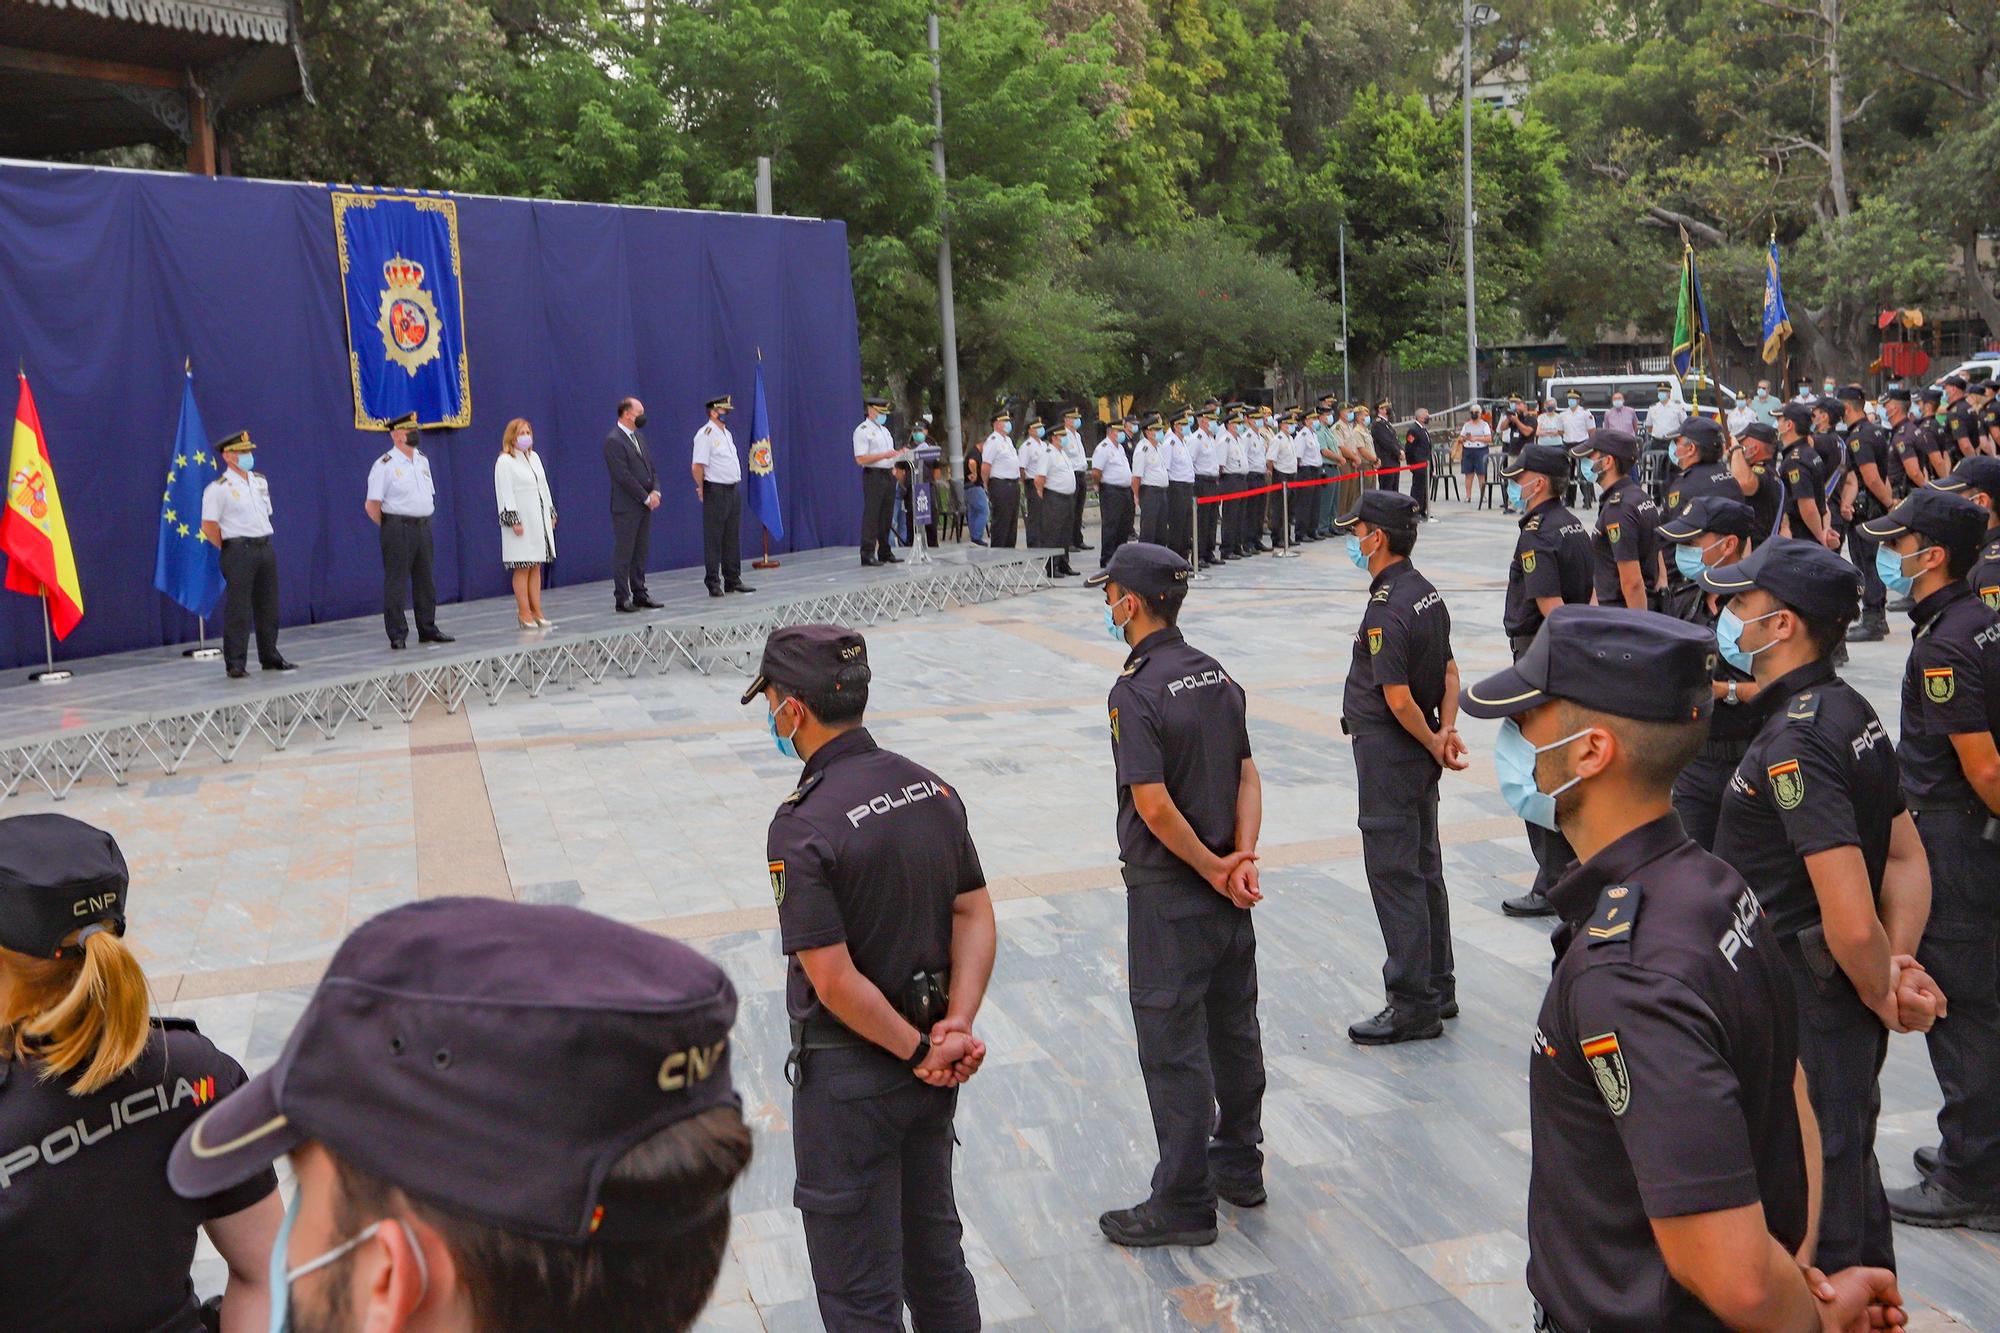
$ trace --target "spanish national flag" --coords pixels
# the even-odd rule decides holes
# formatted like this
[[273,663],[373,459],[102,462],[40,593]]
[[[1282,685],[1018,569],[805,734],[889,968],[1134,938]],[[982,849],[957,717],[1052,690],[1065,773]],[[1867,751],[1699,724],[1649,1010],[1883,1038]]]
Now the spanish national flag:
[[55,637],[64,639],[82,617],[84,609],[79,577],[47,445],[25,373],[21,372],[4,511],[0,509],[0,550],[7,558],[5,589],[45,598]]

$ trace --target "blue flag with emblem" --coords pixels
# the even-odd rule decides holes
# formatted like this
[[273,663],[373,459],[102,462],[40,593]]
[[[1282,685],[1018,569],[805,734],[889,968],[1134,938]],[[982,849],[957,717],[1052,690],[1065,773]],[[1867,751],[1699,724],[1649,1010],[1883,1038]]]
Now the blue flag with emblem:
[[1676,376],[1686,378],[1697,358],[1704,359],[1710,330],[1693,249],[1683,229],[1682,236],[1684,251],[1678,291],[1671,360]]
[[158,538],[154,587],[197,617],[211,614],[225,589],[217,549],[201,535],[200,519],[203,491],[223,471],[220,462],[213,453],[197,408],[191,373],[186,374],[178,427],[166,475]]
[[1771,365],[1778,360],[1785,342],[1792,336],[1793,331],[1782,289],[1778,248],[1773,234],[1768,246],[1766,264],[1766,277],[1762,313],[1762,360]]
[[424,427],[465,427],[471,420],[470,375],[461,297],[461,265],[455,200],[437,195],[336,189],[330,192],[348,335],[349,368],[357,429],[386,429],[387,421],[414,411]]
[[766,401],[761,355],[756,366],[748,466],[748,506],[763,525],[773,540],[782,540],[784,533],[779,492],[775,474],[769,414]]

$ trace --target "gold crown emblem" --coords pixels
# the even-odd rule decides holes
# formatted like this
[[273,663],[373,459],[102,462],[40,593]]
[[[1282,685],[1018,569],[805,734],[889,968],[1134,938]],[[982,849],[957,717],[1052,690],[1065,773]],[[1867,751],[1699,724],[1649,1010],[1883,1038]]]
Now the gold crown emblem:
[[385,280],[391,288],[420,288],[426,274],[423,264],[398,256],[393,257],[383,265]]

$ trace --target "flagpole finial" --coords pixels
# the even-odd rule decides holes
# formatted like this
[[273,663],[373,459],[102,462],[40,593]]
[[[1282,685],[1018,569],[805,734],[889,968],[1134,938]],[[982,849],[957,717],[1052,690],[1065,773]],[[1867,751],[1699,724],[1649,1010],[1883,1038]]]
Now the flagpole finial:
[[191,356],[184,359],[184,374],[191,374]]

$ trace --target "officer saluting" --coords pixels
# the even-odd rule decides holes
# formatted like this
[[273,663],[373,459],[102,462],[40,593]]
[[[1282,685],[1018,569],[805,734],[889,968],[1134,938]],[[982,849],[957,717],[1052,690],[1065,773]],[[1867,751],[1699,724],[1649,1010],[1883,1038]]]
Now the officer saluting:
[[1597,604],[1644,610],[1661,589],[1663,577],[1657,529],[1661,512],[1644,487],[1631,476],[1640,451],[1636,437],[1625,431],[1595,427],[1584,442],[1569,451],[1573,458],[1591,460],[1593,480],[1600,489],[1597,507],[1598,525],[1591,542],[1592,581]]
[[[1514,461],[1502,465],[1501,475],[1509,481],[1510,501],[1521,513],[1516,550],[1509,567],[1503,623],[1514,657],[1518,660],[1535,638],[1547,615],[1563,604],[1589,602],[1592,590],[1592,547],[1582,523],[1558,499],[1569,475],[1570,456],[1560,444],[1536,443],[1525,447]],[[1502,902],[1503,912],[1515,916],[1546,916],[1555,912],[1546,899],[1547,888],[1575,855],[1553,822],[1528,821],[1527,834],[1539,868],[1529,893]]]
[[1672,442],[1672,452],[1677,469],[1666,490],[1663,516],[1678,514],[1695,499],[1709,494],[1741,501],[1742,493],[1727,465],[1722,462],[1723,428],[1710,417],[1694,417],[1687,421]]
[[405,584],[411,587],[420,642],[449,643],[455,639],[437,627],[432,522],[436,494],[429,461],[417,447],[418,415],[409,411],[388,423],[392,448],[377,460],[369,472],[365,507],[370,519],[378,525],[385,572],[383,617],[391,648],[404,649],[409,627],[403,609]]
[[1701,585],[1727,602],[1714,635],[1723,656],[1754,674],[1762,690],[1753,707],[1762,722],[1724,797],[1714,851],[1743,875],[1766,911],[1791,974],[1800,1014],[1800,1057],[1821,1135],[1824,1165],[1818,1262],[1829,1268],[1858,1264],[1894,1268],[1890,1220],[1875,1154],[1880,1072],[1890,1031],[1927,1029],[1935,1014],[1936,989],[1913,959],[1923,935],[1930,891],[1924,851],[1905,807],[1894,753],[1868,700],[1836,675],[1829,659],[1858,603],[1859,582],[1853,566],[1817,543],[1777,537],[1737,564],[1701,571]]
[[1145,1203],[1104,1213],[1098,1223],[1108,1239],[1126,1246],[1207,1245],[1216,1239],[1216,1199],[1251,1208],[1264,1202],[1261,1112],[1265,1075],[1256,1005],[1255,937],[1250,910],[1262,899],[1254,856],[1262,819],[1261,788],[1246,729],[1244,692],[1214,659],[1187,644],[1177,625],[1191,567],[1157,544],[1135,543],[1121,547],[1109,565],[1085,582],[1105,588],[1105,628],[1132,649],[1107,702],[1118,793],[1117,835],[1128,898],[1129,984],[1139,1058],[1161,1156]]
[[1348,558],[1372,578],[1344,689],[1341,725],[1353,738],[1364,865],[1388,956],[1383,972],[1388,1004],[1376,1016],[1348,1027],[1349,1039],[1367,1046],[1441,1036],[1443,1019],[1457,1016],[1448,902],[1438,829],[1438,781],[1443,768],[1465,769],[1465,748],[1456,729],[1458,674],[1450,643],[1450,617],[1441,595],[1410,561],[1420,521],[1416,499],[1390,490],[1364,490],[1355,510],[1335,521],[1347,534]]
[[[1963,1226],[2000,1231],[2000,953],[2000,918],[1994,898],[2000,870],[2000,795],[2000,754],[1995,751],[1995,731],[2000,728],[2000,618],[1964,581],[1987,532],[1987,513],[1978,504],[1943,490],[1915,490],[1891,512],[1867,523],[1868,535],[1881,542],[1881,565],[1896,574],[1889,585],[1914,597],[1912,646],[1903,679],[1898,754],[1904,792],[1930,868],[1930,916],[1916,957],[1950,999],[1950,1012],[1927,1033],[1931,1058],[1943,1096],[1939,1149],[1918,1152],[1919,1184],[1887,1193],[1894,1220],[1925,1226]],[[1961,462],[1999,465],[2000,460],[1976,455]]]
[[1524,819],[1557,821],[1583,860],[1549,891],[1563,919],[1552,939],[1556,959],[1533,1036],[1529,1075],[1532,1142],[1528,1279],[1537,1330],[1881,1327],[1900,1298],[1887,1270],[1837,1272],[1829,1283],[1805,1275],[1796,1258],[1811,1233],[1808,1173],[1796,1087],[1799,1032],[1788,979],[1756,896],[1735,872],[1689,840],[1670,804],[1669,784],[1703,737],[1715,640],[1698,628],[1645,610],[1558,607],[1514,667],[1464,689],[1466,713],[1503,719],[1494,752],[1503,792]]
[[225,465],[225,472],[203,490],[201,528],[204,538],[220,548],[220,567],[226,583],[223,656],[228,677],[245,679],[248,644],[253,618],[261,669],[286,672],[296,668],[278,652],[278,608],[277,563],[272,541],[272,508],[267,480],[254,474],[254,445],[245,430],[219,440],[214,449]]
[[992,906],[961,798],[928,770],[878,746],[862,722],[871,677],[863,637],[837,625],[805,625],[774,630],[742,704],[763,698],[778,751],[806,761],[799,786],[780,806],[767,833],[769,869],[786,955],[797,1190],[822,1319],[830,1330],[901,1328],[904,1305],[923,1330],[977,1330],[978,1300],[964,1256],[952,1182],[956,1086],[975,1073],[986,1051],[971,1029],[990,975],[997,944]]

